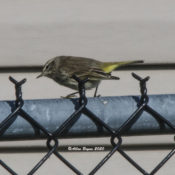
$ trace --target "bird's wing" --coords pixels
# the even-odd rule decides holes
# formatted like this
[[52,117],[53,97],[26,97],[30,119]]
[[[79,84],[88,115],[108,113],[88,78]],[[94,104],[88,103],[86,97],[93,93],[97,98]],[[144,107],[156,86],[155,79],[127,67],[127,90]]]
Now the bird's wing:
[[98,68],[91,68],[89,69],[83,69],[80,71],[76,71],[72,72],[72,75],[76,75],[78,77],[82,79],[89,78],[91,80],[97,80],[112,79],[120,79],[117,77],[115,77],[110,74],[111,73],[106,73],[102,70]]
[[[62,73],[63,71],[65,75],[71,78],[72,78],[73,75],[75,75],[80,78],[83,79],[90,78],[88,79],[95,80],[112,79],[117,79],[113,77],[112,77],[110,73],[111,72],[105,72],[102,68],[101,62],[99,62],[99,61],[86,58],[72,57],[70,57],[66,59],[61,63],[59,65],[59,69]],[[65,66],[65,65],[69,65],[70,66]]]

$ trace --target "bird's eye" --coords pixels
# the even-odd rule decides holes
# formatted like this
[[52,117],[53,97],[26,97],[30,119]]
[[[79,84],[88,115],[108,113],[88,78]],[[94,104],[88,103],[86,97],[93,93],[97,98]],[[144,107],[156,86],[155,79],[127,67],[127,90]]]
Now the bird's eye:
[[49,67],[49,65],[48,65],[45,67],[46,71]]

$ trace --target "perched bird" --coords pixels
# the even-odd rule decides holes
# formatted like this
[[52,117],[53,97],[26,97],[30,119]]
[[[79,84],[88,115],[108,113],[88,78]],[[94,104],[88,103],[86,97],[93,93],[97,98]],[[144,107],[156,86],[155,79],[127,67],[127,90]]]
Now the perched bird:
[[[88,78],[88,80],[85,84],[85,89],[88,90],[93,89],[91,88],[96,88],[95,95],[93,96],[96,96],[98,86],[102,79],[103,80],[117,80],[120,78],[111,75],[111,72],[119,67],[130,64],[137,63],[143,63],[143,61],[141,60],[133,61],[113,62],[102,62],[94,59],[81,57],[69,56],[57,56],[47,61],[43,68],[42,72],[41,73],[37,78],[44,76],[48,77],[52,79],[61,85],[68,87],[75,90],[78,90],[78,85],[77,81],[73,78],[73,75],[75,75],[82,80]],[[75,94],[74,92],[73,94],[69,94],[71,95]]]

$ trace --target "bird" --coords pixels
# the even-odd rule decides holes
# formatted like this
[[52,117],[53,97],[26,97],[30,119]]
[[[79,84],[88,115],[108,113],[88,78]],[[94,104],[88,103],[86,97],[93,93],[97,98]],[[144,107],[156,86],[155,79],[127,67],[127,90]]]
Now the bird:
[[[72,77],[75,76],[82,80],[88,78],[88,80],[85,84],[85,89],[88,90],[95,88],[96,88],[95,92],[94,97],[96,96],[98,87],[102,79],[103,80],[119,80],[119,77],[113,76],[112,77],[111,72],[122,66],[123,66],[136,63],[143,63],[143,60],[127,61],[109,62],[105,62],[99,61],[95,59],[83,57],[71,56],[66,56],[62,55],[64,56],[59,56],[52,58],[46,62],[43,68],[41,73],[37,78],[43,77],[44,76],[52,79],[59,84],[77,91],[78,89],[78,82]],[[77,93],[79,92],[75,92],[66,96],[68,98]]]

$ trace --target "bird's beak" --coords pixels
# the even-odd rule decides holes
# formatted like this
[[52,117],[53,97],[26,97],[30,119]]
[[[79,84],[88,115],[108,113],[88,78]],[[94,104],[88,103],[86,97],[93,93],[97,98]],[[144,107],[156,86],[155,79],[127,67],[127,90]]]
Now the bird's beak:
[[43,73],[43,71],[41,74],[36,77],[36,78],[40,78],[40,77],[44,76]]

